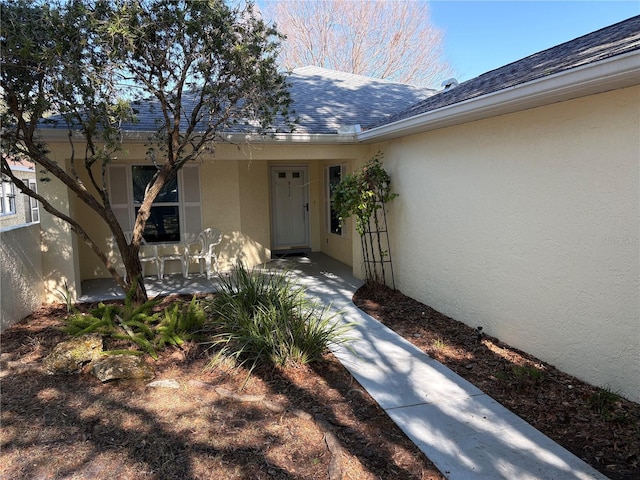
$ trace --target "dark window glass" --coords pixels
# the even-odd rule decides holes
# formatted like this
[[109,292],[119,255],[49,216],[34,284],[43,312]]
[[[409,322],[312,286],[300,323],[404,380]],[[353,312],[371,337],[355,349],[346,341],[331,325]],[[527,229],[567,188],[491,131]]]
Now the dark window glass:
[[[157,170],[154,166],[135,166],[132,168],[133,188],[134,202],[139,204],[143,201],[146,188],[149,182],[151,181]],[[175,177],[167,182],[162,189],[153,203],[174,203],[178,202],[178,194],[177,177]]]
[[[332,199],[335,187],[341,180],[342,170],[341,166],[329,166],[329,193],[330,199]],[[330,200],[330,231],[335,234],[342,235],[342,227],[338,216],[335,210],[334,211],[333,200]]]
[[[146,241],[152,243],[160,242],[164,243],[171,242],[180,242],[179,217],[179,206],[152,206],[149,218],[146,223],[143,235]],[[135,208],[136,216],[140,208]]]
[[[159,243],[180,242],[179,199],[177,177],[166,183],[154,201],[150,214],[145,226],[143,236],[148,243]],[[144,197],[147,184],[151,181],[157,170],[152,166],[132,166],[132,172],[133,192],[136,217]]]

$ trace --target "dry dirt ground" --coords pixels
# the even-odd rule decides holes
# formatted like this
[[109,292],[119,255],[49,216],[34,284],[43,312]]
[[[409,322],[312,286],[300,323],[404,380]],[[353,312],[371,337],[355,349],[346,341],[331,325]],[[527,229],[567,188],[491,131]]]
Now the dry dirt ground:
[[[140,382],[101,383],[91,375],[51,376],[41,373],[40,362],[65,335],[59,329],[66,310],[59,307],[43,309],[7,330],[1,336],[0,478],[13,479],[302,479],[441,479],[445,478],[404,435],[330,354],[311,366],[258,370],[247,379],[247,372],[236,368],[220,368],[206,373],[207,351],[197,345],[166,351],[158,361],[149,360],[155,370],[157,379],[176,380],[180,388],[151,388]],[[353,299],[359,306],[492,396],[536,427],[613,479],[639,479],[640,405],[610,396],[598,395],[598,390],[488,336],[478,340],[476,331],[398,293],[386,289],[360,290]]]

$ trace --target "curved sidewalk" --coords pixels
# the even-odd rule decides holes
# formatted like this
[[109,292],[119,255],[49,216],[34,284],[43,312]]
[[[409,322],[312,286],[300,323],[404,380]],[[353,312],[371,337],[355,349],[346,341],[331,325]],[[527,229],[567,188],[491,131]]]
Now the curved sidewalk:
[[322,254],[312,254],[307,257],[291,258],[285,261],[307,289],[308,294],[342,313],[342,321],[355,323],[351,336],[355,339],[350,345],[352,351],[344,347],[334,348],[334,354],[403,431],[425,454],[447,478],[454,480],[531,479],[566,480],[573,479],[588,480],[608,478],[547,437],[477,388],[359,309],[351,302],[352,295],[363,283],[353,277],[350,268]]

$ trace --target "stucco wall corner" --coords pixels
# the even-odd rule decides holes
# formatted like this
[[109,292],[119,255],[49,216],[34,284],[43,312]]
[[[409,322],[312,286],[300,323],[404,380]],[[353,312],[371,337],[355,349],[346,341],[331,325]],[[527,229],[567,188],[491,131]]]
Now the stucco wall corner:
[[42,258],[40,246],[40,224],[30,224],[24,226],[7,228],[0,231],[0,262],[2,266],[0,278],[0,302],[1,318],[0,331],[28,315],[38,308],[45,300],[42,270]]

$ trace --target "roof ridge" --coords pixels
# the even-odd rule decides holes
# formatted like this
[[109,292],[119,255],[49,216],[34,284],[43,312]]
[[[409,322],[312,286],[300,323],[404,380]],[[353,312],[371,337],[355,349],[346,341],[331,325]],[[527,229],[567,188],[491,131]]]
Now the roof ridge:
[[313,65],[308,65],[301,67],[297,67],[292,70],[292,74],[300,74],[308,71],[325,72],[333,74],[328,76],[331,78],[358,78],[367,83],[383,83],[389,85],[400,85],[418,89],[436,91],[429,87],[406,83],[375,77],[339,70]]

